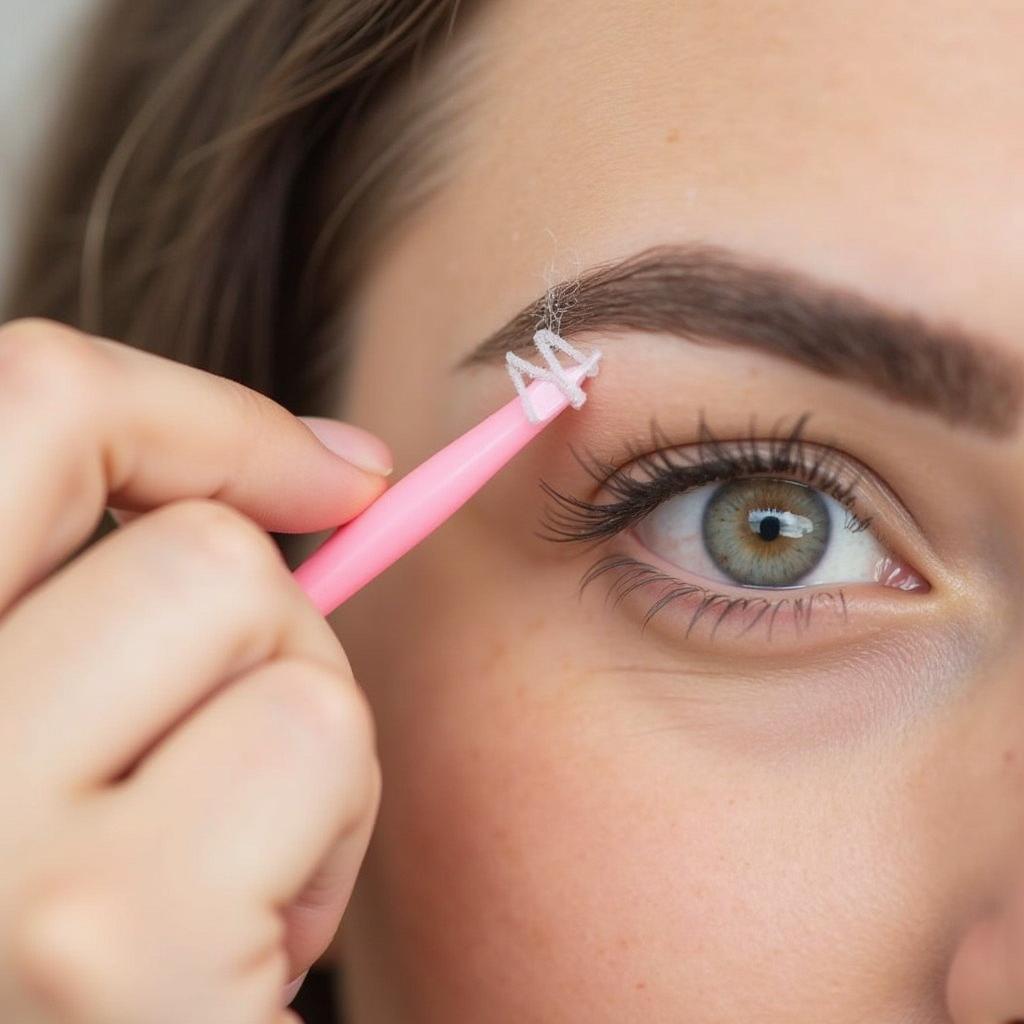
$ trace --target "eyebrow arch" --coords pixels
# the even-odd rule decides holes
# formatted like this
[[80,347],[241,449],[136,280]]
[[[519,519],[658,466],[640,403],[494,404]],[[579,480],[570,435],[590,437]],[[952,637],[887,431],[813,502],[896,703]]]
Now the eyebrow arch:
[[546,325],[568,338],[584,332],[631,330],[671,334],[698,344],[725,343],[750,347],[800,364],[826,376],[864,386],[896,402],[931,412],[953,425],[966,426],[993,437],[1006,437],[1015,430],[1024,402],[1024,366],[985,338],[969,335],[956,325],[932,325],[914,313],[886,308],[853,291],[828,285],[789,269],[749,258],[721,246],[697,244],[653,247],[621,261],[599,265],[550,289],[477,346],[458,366],[474,365],[503,358],[506,351],[530,351],[534,331]]

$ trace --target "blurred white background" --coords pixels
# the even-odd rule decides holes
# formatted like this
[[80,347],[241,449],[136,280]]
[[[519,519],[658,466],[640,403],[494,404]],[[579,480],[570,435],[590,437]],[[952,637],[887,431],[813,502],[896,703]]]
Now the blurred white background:
[[55,96],[67,70],[69,50],[81,36],[88,12],[98,0],[0,0],[0,292],[6,279],[10,256],[11,237],[18,224],[19,197],[24,188],[31,157],[52,112]]

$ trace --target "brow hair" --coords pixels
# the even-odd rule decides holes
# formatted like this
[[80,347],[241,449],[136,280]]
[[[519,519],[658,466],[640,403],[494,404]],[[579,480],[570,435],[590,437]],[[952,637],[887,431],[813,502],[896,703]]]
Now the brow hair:
[[652,247],[624,260],[594,266],[575,279],[563,282],[524,308],[463,360],[463,366],[491,360],[510,350],[528,350],[537,326],[551,326],[565,337],[596,331],[638,331],[672,334],[698,344],[740,344],[792,361],[823,375],[863,386],[897,402],[934,413],[950,424],[966,426],[997,438],[1014,432],[1024,403],[1024,369],[1019,361],[987,339],[968,333],[955,324],[931,324],[914,312],[889,309],[849,289],[828,285],[788,268],[760,261],[716,245],[694,245]]

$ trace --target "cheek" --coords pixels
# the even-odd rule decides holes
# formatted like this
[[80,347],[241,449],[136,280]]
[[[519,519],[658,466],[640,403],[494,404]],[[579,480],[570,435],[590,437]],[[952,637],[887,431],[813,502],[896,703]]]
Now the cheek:
[[[678,958],[696,952],[721,925],[704,900],[709,887],[725,893],[735,888],[717,842],[723,827],[715,791],[666,779],[651,787],[652,777],[675,768],[618,748],[616,729],[581,728],[578,705],[558,692],[539,702],[521,682],[547,667],[509,654],[497,658],[488,677],[479,676],[472,662],[445,666],[478,689],[478,700],[436,701],[431,728],[401,735],[401,751],[388,749],[384,757],[396,780],[385,799],[378,835],[382,888],[397,898],[409,961],[421,975],[417,988],[445,1001],[458,991],[462,1005],[443,1004],[449,1019],[485,1019],[485,1002],[526,1013],[572,1004],[606,1008],[645,992],[674,987],[679,980]],[[565,678],[565,687],[586,686],[586,680]]]
[[[352,977],[373,972],[399,1008],[391,1016],[412,1021],[566,1019],[604,1022],[664,1018],[666,1007],[687,1007],[690,1024],[739,1019],[800,1021],[841,994],[850,1019],[898,1019],[902,1004],[933,1005],[944,963],[944,925],[978,853],[950,847],[948,822],[991,817],[974,784],[957,785],[959,767],[948,751],[991,747],[991,735],[958,736],[936,726],[927,700],[892,702],[870,666],[854,662],[801,680],[779,680],[751,690],[726,672],[695,671],[645,672],[654,656],[618,644],[613,619],[585,620],[571,587],[557,586],[535,565],[510,553],[464,515],[447,526],[344,608],[338,625],[356,671],[374,701],[385,780],[381,818],[347,926],[352,939]],[[873,712],[857,711],[856,690],[872,697]],[[1006,836],[990,835],[983,845],[996,849]]]
[[378,714],[386,794],[364,885],[367,905],[388,907],[388,965],[425,1019],[493,1019],[493,1006],[554,1020],[568,999],[593,1021],[622,1019],[642,1006],[699,1005],[709,1021],[742,1011],[756,1017],[768,991],[779,1007],[794,998],[794,1021],[807,996],[808,963],[825,986],[840,936],[869,922],[871,901],[856,896],[879,888],[870,874],[879,854],[855,850],[822,797],[833,781],[828,771],[767,768],[754,752],[738,759],[696,736],[669,701],[652,700],[641,683],[614,672],[581,677],[566,649],[564,632],[547,616],[511,615],[509,593],[474,586],[475,601],[455,592],[419,591],[416,580],[439,579],[426,551],[405,566],[401,598],[382,596],[390,609],[402,608],[392,633],[412,642],[375,645],[371,687]]

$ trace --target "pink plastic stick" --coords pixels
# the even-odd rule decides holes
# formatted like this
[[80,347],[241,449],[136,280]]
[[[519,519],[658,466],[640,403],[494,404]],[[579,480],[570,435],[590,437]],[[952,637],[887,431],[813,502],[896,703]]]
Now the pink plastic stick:
[[[530,423],[518,396],[407,474],[360,515],[334,532],[313,555],[295,570],[295,579],[325,616],[406,553],[451,516],[570,403],[559,387],[545,380],[535,380],[526,391],[539,422]],[[585,367],[574,367],[565,374],[578,383],[585,375]]]

